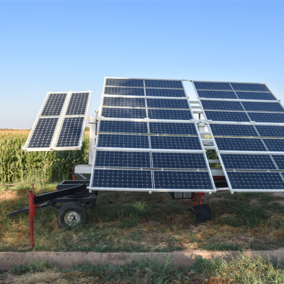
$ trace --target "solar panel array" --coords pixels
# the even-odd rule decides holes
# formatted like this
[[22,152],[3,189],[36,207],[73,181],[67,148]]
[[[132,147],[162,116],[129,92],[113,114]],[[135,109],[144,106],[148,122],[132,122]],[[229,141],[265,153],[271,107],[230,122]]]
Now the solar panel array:
[[195,121],[181,81],[175,80],[128,79],[120,78],[106,78],[105,83],[99,117],[98,129],[91,180],[89,188],[93,190],[106,190],[184,192],[211,192],[215,191],[214,184],[206,158],[204,149],[197,131]]
[[91,91],[86,92],[77,92],[55,93],[48,93],[25,145],[23,148],[26,151],[40,151],[63,150],[76,150],[81,148],[85,124],[91,96]]
[[284,191],[284,176],[282,172],[284,165],[284,108],[265,84],[251,83],[207,82],[200,82],[194,81],[193,83],[204,113],[205,119],[208,123],[209,130],[212,134],[215,146],[217,151],[231,191]]

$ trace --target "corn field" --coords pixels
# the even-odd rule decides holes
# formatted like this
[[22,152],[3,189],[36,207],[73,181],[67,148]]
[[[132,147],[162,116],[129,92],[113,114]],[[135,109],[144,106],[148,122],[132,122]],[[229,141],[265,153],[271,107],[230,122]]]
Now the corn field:
[[72,167],[75,165],[85,163],[88,161],[88,138],[84,138],[82,150],[78,151],[46,152],[24,152],[21,148],[25,143],[29,134],[15,133],[12,132],[0,133],[0,183],[10,183],[27,180],[34,181],[40,179],[46,181],[70,179],[72,174]]

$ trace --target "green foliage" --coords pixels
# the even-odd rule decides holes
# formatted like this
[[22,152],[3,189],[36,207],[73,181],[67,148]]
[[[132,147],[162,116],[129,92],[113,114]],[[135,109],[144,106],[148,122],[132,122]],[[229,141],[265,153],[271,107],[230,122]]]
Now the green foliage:
[[48,269],[52,269],[53,267],[53,265],[51,263],[40,261],[34,263],[15,265],[9,272],[13,275],[20,275],[28,273],[35,273],[42,272]]
[[90,127],[85,127],[85,131],[90,131]]

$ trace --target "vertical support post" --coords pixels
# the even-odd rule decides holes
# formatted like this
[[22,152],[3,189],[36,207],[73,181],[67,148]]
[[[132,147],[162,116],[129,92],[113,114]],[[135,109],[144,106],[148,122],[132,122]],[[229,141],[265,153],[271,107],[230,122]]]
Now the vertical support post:
[[197,193],[197,194],[199,198],[199,205],[202,205],[202,196],[205,196],[205,193],[204,193],[200,192],[202,193]]
[[193,202],[193,206],[196,206],[196,193],[195,192],[191,193],[193,194],[192,198]]
[[88,122],[90,126],[89,143],[89,165],[92,165],[93,161],[94,154],[94,150],[96,141],[97,121],[97,110],[96,112],[96,116],[92,116]]
[[36,211],[35,207],[36,207],[34,203],[34,197],[37,196],[33,193],[34,189],[34,184],[32,184],[32,190],[29,191],[29,214],[30,232],[30,246],[33,247],[34,247],[33,227],[33,218],[36,214]]

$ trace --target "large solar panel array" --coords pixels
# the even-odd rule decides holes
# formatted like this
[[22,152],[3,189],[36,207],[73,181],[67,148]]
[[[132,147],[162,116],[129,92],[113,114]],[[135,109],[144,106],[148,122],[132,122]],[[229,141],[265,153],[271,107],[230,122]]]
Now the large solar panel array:
[[271,192],[284,191],[284,176],[283,172],[284,162],[284,111],[283,107],[274,95],[265,84],[251,83],[207,82],[202,82],[194,81],[193,83],[200,103],[204,112],[204,118],[208,124],[208,128],[211,133],[217,151],[231,191],[249,191],[256,192],[269,191]]
[[169,192],[215,192],[215,188],[204,149],[197,131],[196,122],[193,115],[181,81],[177,80],[159,80],[115,78],[106,78],[102,98],[102,103],[98,119],[98,129],[91,180],[89,189],[94,190],[152,191]]
[[91,92],[69,92],[71,91],[63,93],[48,93],[28,138],[23,150],[28,151],[41,151],[64,150],[77,150],[81,148],[86,120],[91,96]]

